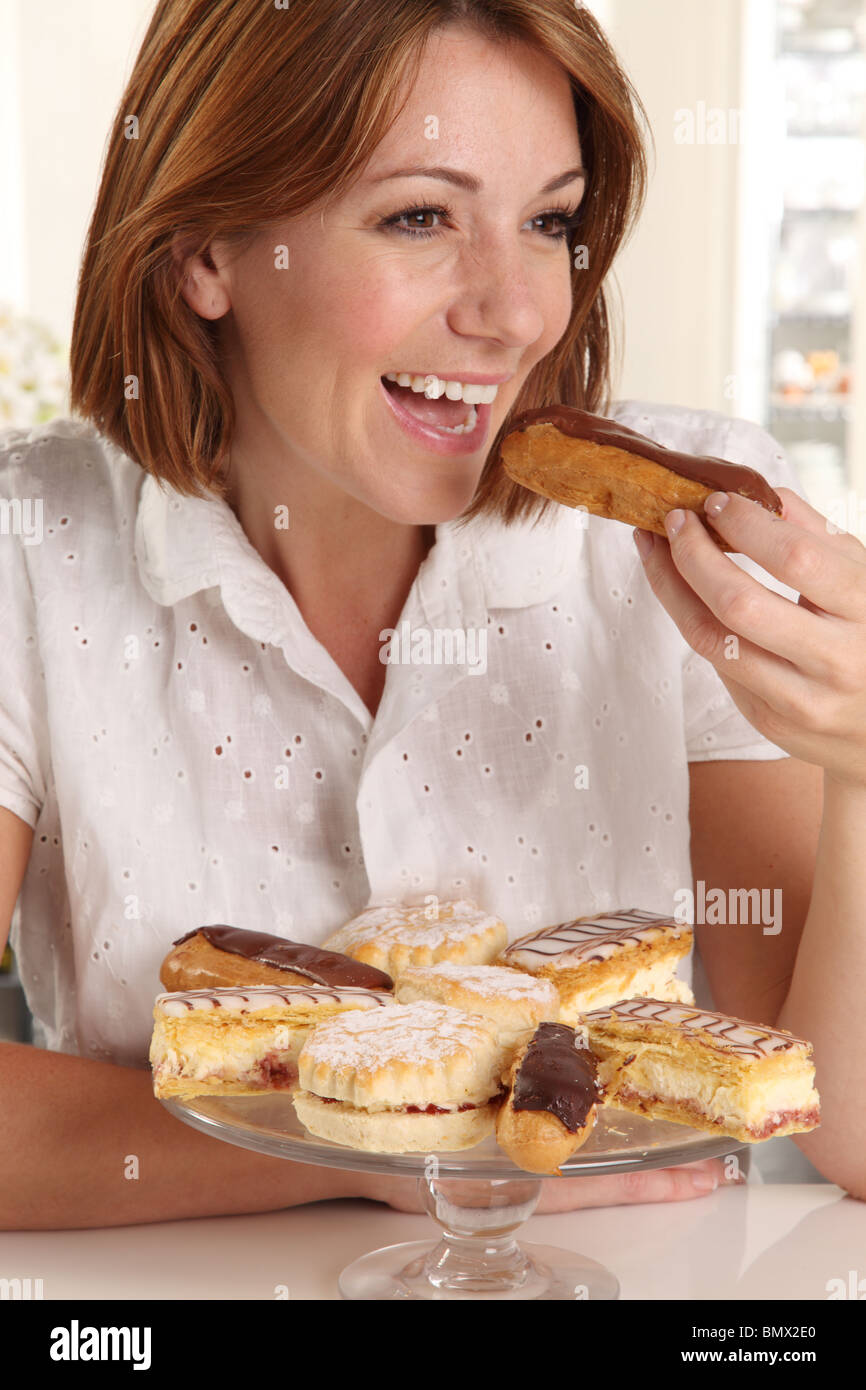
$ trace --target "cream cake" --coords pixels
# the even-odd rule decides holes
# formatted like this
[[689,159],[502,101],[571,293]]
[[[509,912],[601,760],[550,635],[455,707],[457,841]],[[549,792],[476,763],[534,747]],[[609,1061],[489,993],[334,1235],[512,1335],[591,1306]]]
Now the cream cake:
[[376,1010],[394,1002],[392,994],[350,987],[340,989],[320,988],[251,986],[242,991],[226,988],[161,994],[155,1001],[150,1057],[155,1096],[182,1098],[205,1094],[238,1095],[289,1089],[297,1083],[299,1053],[312,1027],[341,1012]]
[[549,981],[507,968],[483,965],[461,965],[445,962],[436,965],[409,967],[395,981],[394,996],[396,1002],[407,1003],[426,998],[490,1019],[500,1043],[511,1053],[528,1041],[541,1022],[559,1020],[559,997],[555,986]]
[[670,917],[633,908],[582,918],[527,934],[509,945],[496,963],[551,980],[560,995],[560,1021],[574,1026],[586,1011],[637,996],[693,1003],[691,988],[674,974],[680,960],[690,952],[693,936],[691,927]]
[[748,1143],[816,1128],[821,1120],[810,1044],[788,1032],[722,1014],[652,999],[636,998],[585,1014],[583,1020],[592,1050],[598,1059],[598,1076],[606,1105],[728,1135]]
[[499,918],[486,912],[473,901],[460,899],[438,902],[432,910],[429,905],[391,904],[370,907],[331,936],[323,945],[326,950],[339,952],[395,977],[410,966],[426,966],[445,961],[465,965],[490,963],[507,943],[507,928]]
[[346,1013],[322,1023],[310,1033],[299,1055],[299,1088],[292,1097],[297,1116],[313,1135],[352,1147],[375,1152],[427,1152],[459,1150],[476,1144],[492,1131],[502,1092],[501,1079],[507,1058],[488,1020],[430,1000],[391,1005],[373,1013]]

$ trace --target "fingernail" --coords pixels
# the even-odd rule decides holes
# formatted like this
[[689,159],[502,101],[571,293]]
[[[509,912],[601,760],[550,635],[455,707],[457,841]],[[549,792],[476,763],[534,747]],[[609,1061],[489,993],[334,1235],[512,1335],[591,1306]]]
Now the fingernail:
[[729,499],[729,494],[722,492],[714,492],[707,497],[704,504],[705,512],[710,516],[715,517],[728,505]]
[[697,1172],[692,1176],[693,1185],[697,1191],[704,1192],[714,1191],[718,1186],[716,1175],[706,1172]]
[[685,520],[685,511],[681,509],[676,509],[666,515],[664,522],[668,536],[671,538],[675,537],[681,528]]
[[640,556],[642,560],[646,560],[654,548],[655,542],[655,534],[636,528],[633,532],[634,540]]

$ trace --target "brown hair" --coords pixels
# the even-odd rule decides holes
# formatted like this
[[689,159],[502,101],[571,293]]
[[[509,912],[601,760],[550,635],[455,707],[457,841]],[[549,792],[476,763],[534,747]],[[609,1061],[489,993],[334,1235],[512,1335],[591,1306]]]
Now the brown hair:
[[[609,408],[611,333],[603,281],[642,204],[648,177],[638,117],[647,114],[594,17],[574,0],[291,0],[285,9],[265,0],[159,0],[113,123],[80,273],[71,347],[71,408],[146,470],[186,495],[225,494],[225,473],[235,419],[233,401],[219,361],[216,323],[201,319],[184,301],[171,247],[177,230],[189,235],[192,254],[203,252],[215,237],[239,244],[258,230],[343,192],[360,172],[401,110],[394,105],[403,83],[410,89],[430,34],[453,22],[467,23],[497,42],[525,41],[558,62],[570,75],[587,184],[568,247],[587,246],[589,267],[572,270],[573,306],[569,326],[557,346],[531,372],[491,448],[473,501],[461,519],[488,512],[508,521],[545,512],[551,504],[509,481],[498,460],[499,445],[515,412],[558,400],[599,414]],[[140,398],[124,389],[130,375],[145,387]]]

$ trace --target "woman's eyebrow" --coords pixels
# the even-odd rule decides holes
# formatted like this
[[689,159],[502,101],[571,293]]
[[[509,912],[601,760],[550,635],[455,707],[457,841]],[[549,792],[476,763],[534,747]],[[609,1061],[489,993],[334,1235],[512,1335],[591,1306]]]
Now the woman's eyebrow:
[[[482,182],[471,174],[444,166],[414,166],[393,171],[375,178],[370,182],[377,183],[398,178],[423,176],[451,183],[472,193],[480,192],[483,187]],[[540,189],[539,193],[551,193],[577,180],[586,178],[586,171],[582,166],[576,166],[554,178]]]

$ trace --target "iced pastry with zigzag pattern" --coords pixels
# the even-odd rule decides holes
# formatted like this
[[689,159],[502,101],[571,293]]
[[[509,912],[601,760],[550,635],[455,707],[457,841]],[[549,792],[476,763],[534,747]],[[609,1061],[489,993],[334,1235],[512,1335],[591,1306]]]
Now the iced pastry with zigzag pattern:
[[820,1105],[810,1044],[786,1031],[715,1012],[652,999],[636,998],[585,1014],[583,1020],[592,1050],[598,1060],[598,1076],[606,1105],[751,1142],[815,1129],[820,1122]]
[[550,980],[557,988],[561,1000],[560,1020],[574,1027],[584,1012],[639,995],[690,1003],[694,1000],[688,984],[675,975],[679,961],[690,952],[693,938],[692,927],[671,917],[631,907],[581,918],[537,931],[511,943],[496,962]]

